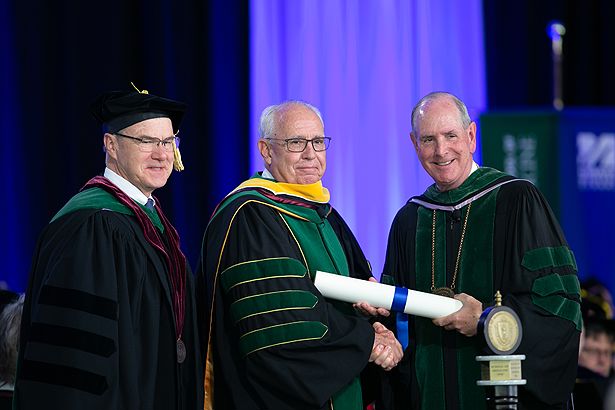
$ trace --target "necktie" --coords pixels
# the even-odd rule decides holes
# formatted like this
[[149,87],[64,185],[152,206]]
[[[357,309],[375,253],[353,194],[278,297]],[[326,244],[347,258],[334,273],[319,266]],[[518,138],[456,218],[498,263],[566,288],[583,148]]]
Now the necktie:
[[146,208],[150,210],[154,210],[154,203],[153,199],[149,198],[146,203],[145,206]]

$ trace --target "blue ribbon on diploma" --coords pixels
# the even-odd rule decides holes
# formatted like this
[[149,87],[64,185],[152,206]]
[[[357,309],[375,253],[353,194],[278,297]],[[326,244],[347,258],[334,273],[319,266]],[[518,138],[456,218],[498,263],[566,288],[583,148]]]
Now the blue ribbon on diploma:
[[408,289],[403,287],[396,287],[393,299],[391,306],[391,310],[398,312],[404,312],[405,307],[408,295]]

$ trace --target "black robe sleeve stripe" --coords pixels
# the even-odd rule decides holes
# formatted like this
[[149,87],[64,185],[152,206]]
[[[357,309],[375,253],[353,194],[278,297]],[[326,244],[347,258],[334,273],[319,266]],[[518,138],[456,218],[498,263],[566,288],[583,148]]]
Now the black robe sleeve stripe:
[[38,303],[53,306],[62,307],[79,310],[92,314],[113,320],[117,319],[117,303],[113,300],[86,292],[74,289],[63,288],[49,285],[45,285],[42,289],[39,298]]
[[30,330],[30,340],[34,342],[47,344],[80,350],[100,356],[104,357],[108,357],[116,351],[116,346],[113,339],[97,334],[78,329],[61,326],[38,323],[32,323]]
[[29,360],[24,360],[21,365],[20,370],[22,379],[35,382],[45,383],[51,385],[62,386],[78,390],[95,395],[102,395],[109,387],[105,377],[91,372],[76,368],[62,365]]

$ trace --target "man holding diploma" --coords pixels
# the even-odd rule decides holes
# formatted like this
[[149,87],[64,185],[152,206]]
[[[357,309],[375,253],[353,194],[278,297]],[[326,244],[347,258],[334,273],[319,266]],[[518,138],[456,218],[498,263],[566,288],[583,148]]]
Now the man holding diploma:
[[476,143],[476,124],[470,120],[466,106],[452,94],[439,92],[428,94],[413,108],[411,139],[421,164],[435,182],[420,196],[411,198],[398,213],[391,227],[382,282],[421,291],[453,297],[464,304],[456,313],[435,319],[413,316],[408,317],[408,346],[401,364],[388,377],[393,399],[381,408],[437,410],[474,410],[486,408],[484,388],[475,384],[482,377],[475,356],[481,354],[483,335],[477,335],[477,325],[482,311],[492,303],[497,289],[504,295],[504,303],[519,314],[523,328],[522,342],[516,353],[526,355],[522,370],[528,385],[519,387],[520,409],[564,409],[574,385],[581,323],[578,282],[575,259],[549,206],[542,195],[531,183],[486,167],[479,168],[473,159]]
[[355,238],[341,217],[329,204],[329,191],[320,183],[326,167],[326,153],[330,140],[324,133],[324,125],[319,111],[307,103],[291,101],[265,108],[261,116],[258,146],[266,168],[240,185],[220,203],[206,229],[198,278],[201,307],[202,341],[206,343],[205,384],[205,408],[246,410],[257,409],[312,409],[363,410],[359,375],[369,361],[389,371],[402,358],[402,349],[392,333],[379,323],[372,324],[354,310],[352,304],[326,300],[314,286],[313,279],[317,270],[372,280],[370,268]]

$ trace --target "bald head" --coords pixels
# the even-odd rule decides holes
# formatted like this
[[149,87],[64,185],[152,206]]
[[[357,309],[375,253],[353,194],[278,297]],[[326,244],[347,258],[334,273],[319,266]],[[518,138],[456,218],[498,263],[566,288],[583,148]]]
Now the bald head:
[[418,119],[424,112],[425,105],[426,106],[434,101],[442,99],[449,100],[456,106],[459,113],[459,117],[462,127],[466,128],[470,125],[471,121],[466,105],[461,100],[451,93],[445,92],[433,92],[424,96],[413,108],[411,116],[411,123],[413,131],[416,131],[418,125],[417,123]]
[[313,112],[318,118],[324,130],[324,123],[320,111],[314,106],[306,102],[297,100],[289,100],[276,105],[272,105],[265,108],[260,116],[259,129],[259,136],[262,138],[271,138],[276,133],[276,129],[280,123],[283,123],[285,115],[290,111],[303,108]]
[[476,147],[476,124],[470,120],[466,107],[458,98],[448,93],[439,92],[428,94],[417,103],[412,112],[412,127],[411,138],[418,157],[423,167],[432,178],[440,191],[448,191],[458,188],[467,178],[471,171],[473,163],[472,157]]

